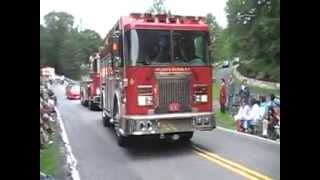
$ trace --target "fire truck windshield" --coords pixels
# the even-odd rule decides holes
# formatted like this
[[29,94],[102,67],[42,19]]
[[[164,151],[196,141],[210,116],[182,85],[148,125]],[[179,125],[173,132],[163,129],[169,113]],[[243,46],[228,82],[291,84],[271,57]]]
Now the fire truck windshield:
[[131,30],[130,36],[131,36],[129,61],[131,66],[146,65],[166,65],[170,64],[181,65],[204,65],[209,64],[207,55],[208,41],[208,36],[206,32],[186,31],[179,31],[159,30]]

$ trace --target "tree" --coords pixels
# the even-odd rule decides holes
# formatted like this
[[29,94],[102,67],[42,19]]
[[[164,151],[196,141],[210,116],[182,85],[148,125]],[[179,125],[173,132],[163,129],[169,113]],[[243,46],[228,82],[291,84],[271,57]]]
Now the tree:
[[238,56],[244,60],[251,60],[252,62],[246,65],[241,65],[243,68],[243,72],[253,72],[253,78],[255,74],[263,72],[263,73],[275,76],[272,80],[279,80],[280,52],[280,0],[228,0],[226,8],[228,23],[228,37],[230,37],[230,49],[233,55]]
[[214,43],[214,40],[215,42],[217,36],[222,32],[222,27],[220,27],[216,20],[215,16],[214,16],[210,13],[208,14],[207,14],[206,18],[206,22],[208,25],[210,35],[211,39],[211,42]]
[[98,49],[102,44],[101,38],[98,33],[92,30],[87,29],[80,31],[76,28],[73,27],[74,20],[73,16],[64,12],[51,12],[44,17],[45,21],[45,26],[40,25],[40,63],[44,65],[48,65],[54,67],[56,70],[57,74],[63,74],[71,78],[79,79],[82,73],[81,65],[88,63],[89,56],[98,51]]
[[170,10],[168,11],[165,6],[164,3],[165,0],[153,0],[153,4],[152,7],[151,7],[146,11],[149,13],[163,14],[167,14],[169,11],[170,13],[171,14]]
[[60,52],[62,49],[62,44],[65,38],[66,38],[66,34],[72,31],[72,29],[74,21],[74,17],[71,15],[67,13],[63,12],[51,12],[44,16],[45,25],[47,31],[50,35],[50,47],[48,47],[52,50],[48,52],[47,61],[48,65],[55,67],[58,74],[60,74],[63,72],[63,68],[61,60],[59,56]]
[[48,61],[49,57],[47,56],[50,49],[50,34],[48,33],[46,28],[42,25],[40,25],[40,64],[43,65],[50,63]]
[[274,63],[279,64],[280,62],[280,15],[280,4],[279,0],[232,0],[228,0],[226,9],[228,22],[228,30],[231,42],[232,50],[233,53],[239,55],[243,59],[253,60],[258,61],[263,61],[266,63]]
[[206,15],[206,22],[208,25],[210,37],[210,41],[211,43],[209,48],[211,49],[211,57],[212,57],[214,61],[221,61],[230,58],[230,54],[229,47],[230,45],[229,40],[224,29],[220,26],[219,25],[214,16],[210,13]]

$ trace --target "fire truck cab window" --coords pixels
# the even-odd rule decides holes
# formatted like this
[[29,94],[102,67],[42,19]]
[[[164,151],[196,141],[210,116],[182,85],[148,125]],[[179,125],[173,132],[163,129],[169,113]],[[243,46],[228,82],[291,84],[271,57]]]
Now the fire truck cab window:
[[171,63],[170,52],[170,31],[152,30],[132,30],[131,33],[131,64],[135,66],[136,65],[147,65],[166,64]]
[[174,46],[175,63],[178,64],[202,65],[208,64],[207,63],[207,46],[205,38],[205,33],[201,32],[185,31],[175,31],[173,36]]
[[[207,46],[208,46],[206,38],[209,38],[205,32],[187,31],[179,31],[159,30],[131,30],[130,37],[127,41],[129,44],[129,65],[135,66],[140,65],[166,65],[172,63],[178,65],[204,65],[208,64],[207,51]],[[170,36],[172,36],[173,43],[170,42]],[[171,48],[173,48],[173,55],[172,52]]]

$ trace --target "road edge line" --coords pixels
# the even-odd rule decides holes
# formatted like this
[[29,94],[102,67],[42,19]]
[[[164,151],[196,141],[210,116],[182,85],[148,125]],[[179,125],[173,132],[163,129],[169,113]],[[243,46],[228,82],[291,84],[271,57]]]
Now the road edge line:
[[272,140],[265,138],[264,138],[257,136],[245,133],[240,132],[233,130],[228,129],[223,127],[217,126],[217,130],[218,129],[229,132],[234,133],[236,134],[245,136],[258,139],[272,143],[277,144],[281,145],[280,144],[280,142]]
[[70,169],[71,178],[74,180],[80,180],[80,177],[79,172],[77,168],[77,161],[74,156],[72,152],[72,150],[69,141],[64,125],[62,118],[60,114],[60,112],[56,106],[55,109],[55,110],[57,114],[57,119],[60,127],[62,140],[64,143],[65,148],[66,152],[66,157],[67,163]]

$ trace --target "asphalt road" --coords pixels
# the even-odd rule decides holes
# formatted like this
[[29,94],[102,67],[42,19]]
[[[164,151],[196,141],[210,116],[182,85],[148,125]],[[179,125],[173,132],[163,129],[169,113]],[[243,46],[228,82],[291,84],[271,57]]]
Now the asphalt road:
[[64,95],[64,86],[57,86],[54,90],[58,98],[58,106],[72,149],[74,155],[77,160],[81,180],[148,180],[152,179],[161,180],[192,180],[197,179],[201,180],[224,179],[249,179],[236,171],[225,167],[223,164],[217,163],[209,158],[205,158],[195,151],[194,146],[204,149],[214,154],[269,177],[273,179],[280,179],[280,145],[278,144],[217,129],[210,132],[196,132],[191,143],[187,144],[167,143],[154,140],[141,140],[137,139],[135,144],[128,148],[122,148],[118,146],[114,132],[110,129],[103,127],[101,119],[101,112],[96,111],[91,111],[81,105],[78,100],[67,100]]

